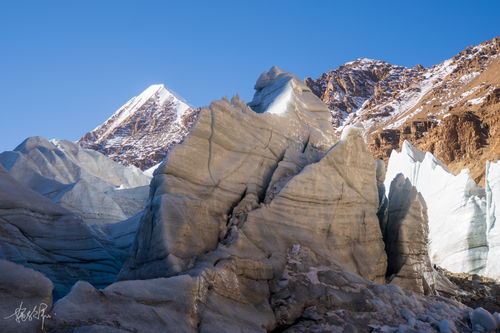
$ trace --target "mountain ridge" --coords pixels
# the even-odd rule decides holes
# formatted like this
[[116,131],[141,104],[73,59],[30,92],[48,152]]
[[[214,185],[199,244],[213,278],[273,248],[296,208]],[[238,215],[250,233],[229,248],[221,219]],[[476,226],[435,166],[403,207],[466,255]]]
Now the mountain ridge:
[[[498,139],[500,118],[497,111],[500,104],[500,79],[497,73],[500,69],[500,37],[496,37],[491,40],[465,49],[453,57],[428,68],[419,65],[412,67],[403,67],[380,61],[361,58],[320,75],[317,79],[306,78],[305,82],[329,107],[332,113],[332,123],[337,131],[341,131],[345,126],[355,124],[362,125],[365,130],[365,136],[375,157],[387,161],[392,150],[400,148],[404,140],[408,140],[422,150],[432,152],[455,173],[466,167],[470,169],[475,181],[484,184],[484,166],[487,160],[494,161],[500,159],[500,143]],[[459,133],[453,129],[459,127]]]

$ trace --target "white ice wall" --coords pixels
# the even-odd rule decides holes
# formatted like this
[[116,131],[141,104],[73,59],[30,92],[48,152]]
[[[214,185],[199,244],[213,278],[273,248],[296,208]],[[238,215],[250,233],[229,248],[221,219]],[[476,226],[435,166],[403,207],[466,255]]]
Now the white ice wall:
[[486,217],[487,225],[487,238],[489,247],[488,260],[485,275],[496,279],[500,281],[500,160],[495,163],[487,162],[486,169],[486,189],[487,211]]
[[467,169],[462,170],[458,175],[454,175],[438,160],[430,153],[424,153],[405,141],[400,153],[393,151],[389,160],[385,183],[386,189],[390,189],[390,184],[397,174],[401,173],[411,181],[424,198],[428,209],[429,227],[429,252],[432,263],[454,272],[484,273],[488,252],[486,233],[486,203],[484,189],[477,185],[471,177]]

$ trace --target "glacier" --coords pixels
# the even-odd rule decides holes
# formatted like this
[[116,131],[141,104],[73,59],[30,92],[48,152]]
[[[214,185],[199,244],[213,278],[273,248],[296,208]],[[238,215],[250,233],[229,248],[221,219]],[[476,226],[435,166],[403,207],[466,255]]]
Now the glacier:
[[[498,246],[498,225],[495,220],[499,205],[500,163],[488,163],[486,191],[474,183],[466,170],[455,176],[430,153],[423,153],[406,142],[401,153],[393,152],[386,174],[382,160],[374,160],[363,138],[363,127],[346,127],[339,140],[331,127],[329,109],[294,75],[274,67],[259,78],[254,99],[248,105],[237,97],[221,99],[200,110],[184,140],[143,169],[123,167],[97,153],[93,154],[71,142],[30,138],[14,151],[0,156],[0,226],[8,232],[0,233],[0,271],[9,269],[9,274],[0,274],[0,296],[9,307],[15,302],[5,291],[23,289],[26,278],[40,286],[23,298],[32,302],[46,301],[52,309],[47,331],[184,331],[222,332],[305,331],[365,331],[368,327],[381,331],[425,331],[449,329],[466,332],[473,326],[493,317],[483,309],[473,310],[441,295],[458,296],[459,288],[432,266],[432,262],[454,271],[495,272],[493,245]],[[152,178],[145,208],[117,223],[90,224],[62,206],[69,205],[60,198],[73,198],[72,204],[97,204],[83,208],[108,214],[112,211],[101,198],[109,191],[129,191]],[[138,99],[151,113],[138,111],[133,119],[113,129],[110,141],[118,144],[116,154],[122,155],[118,137],[159,110],[161,94],[153,89]],[[89,185],[87,198],[79,190],[66,197],[67,190]],[[165,107],[167,125],[175,116],[172,109]],[[56,303],[49,299],[53,286]],[[12,272],[24,279],[17,282]],[[428,228],[431,251],[428,256]],[[49,281],[33,269],[48,275]],[[384,183],[390,191],[386,199]]]
[[486,217],[486,194],[484,189],[476,184],[469,174],[468,169],[462,170],[458,175],[454,175],[436,158],[429,152],[425,153],[412,146],[409,142],[405,141],[400,152],[393,150],[389,160],[385,183],[386,188],[390,189],[391,182],[400,173],[409,179],[411,183],[422,195],[428,208],[429,238],[428,248],[432,263],[455,273],[464,272],[481,274],[485,272],[488,255],[488,249]]
[[[133,219],[110,226],[105,230],[98,230],[101,225],[91,226],[83,221],[81,217],[71,212],[15,180],[0,164],[0,231],[0,258],[34,269],[42,273],[51,280],[54,286],[54,298],[60,298],[69,292],[74,283],[80,280],[84,280],[97,287],[101,288],[113,282],[131,245],[130,233],[135,227]],[[25,280],[19,283],[25,285],[30,285],[30,281]],[[7,273],[0,269],[0,276],[4,277]]]
[[64,140],[48,140],[42,137],[32,137],[27,139],[12,151],[7,151],[0,154],[0,163],[14,179],[33,190],[59,204],[63,207],[82,216],[85,221],[93,223],[115,222],[127,219],[142,210],[147,199],[151,177],[145,174],[139,169],[133,166],[124,166],[93,150],[81,148],[78,144]]
[[488,162],[486,166],[486,193],[487,209],[486,214],[487,234],[487,238],[489,246],[489,250],[486,270],[485,275],[500,281],[500,224],[498,219],[500,216],[500,161],[495,162],[497,163]]

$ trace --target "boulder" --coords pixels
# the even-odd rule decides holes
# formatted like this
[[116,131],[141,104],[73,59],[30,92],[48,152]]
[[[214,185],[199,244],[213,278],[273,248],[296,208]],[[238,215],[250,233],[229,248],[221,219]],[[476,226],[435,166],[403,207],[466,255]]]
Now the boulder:
[[484,309],[479,307],[470,312],[470,318],[473,329],[481,331],[481,329],[487,332],[491,332],[499,328],[496,321],[494,316]]

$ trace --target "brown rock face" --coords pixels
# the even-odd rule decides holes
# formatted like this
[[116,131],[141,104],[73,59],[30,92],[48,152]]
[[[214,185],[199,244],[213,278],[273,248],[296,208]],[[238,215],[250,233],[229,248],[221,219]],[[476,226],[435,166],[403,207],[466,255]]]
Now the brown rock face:
[[[404,124],[398,129],[387,129],[374,133],[371,137],[370,148],[376,157],[387,161],[392,149],[399,149],[403,141],[407,140],[421,150],[430,152],[447,165],[451,171],[458,172],[464,168],[470,168],[472,176],[476,182],[484,183],[484,166],[487,160],[494,161],[500,159],[500,116],[498,112],[500,105],[496,96],[489,95],[488,99],[484,98],[485,104],[476,109],[464,107],[465,111],[458,110],[445,118],[439,123],[431,121],[412,121]],[[494,94],[498,94],[499,89],[495,89]],[[489,105],[485,103],[487,100],[491,101]]]
[[444,119],[443,122],[427,135],[426,140],[422,140],[421,146],[426,146],[429,148],[423,150],[431,150],[443,161],[448,164],[461,159],[471,159],[477,156],[477,151],[482,147],[487,144],[488,134],[488,126],[482,122],[478,116],[471,112],[466,112],[459,115],[454,114]]
[[[412,82],[420,77],[425,69],[421,66],[416,66],[411,68],[407,68],[400,66],[392,65],[382,61],[360,58],[353,62],[348,63],[335,70],[331,70],[321,75],[318,79],[306,78],[305,82],[311,89],[330,109],[332,113],[332,122],[335,127],[341,126],[350,113],[354,113],[367,105],[374,105],[382,103],[391,98],[395,92],[409,87]],[[381,112],[388,112],[388,109]]]

